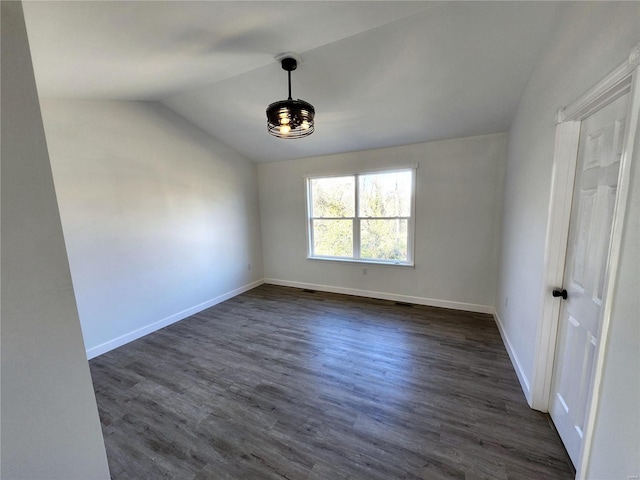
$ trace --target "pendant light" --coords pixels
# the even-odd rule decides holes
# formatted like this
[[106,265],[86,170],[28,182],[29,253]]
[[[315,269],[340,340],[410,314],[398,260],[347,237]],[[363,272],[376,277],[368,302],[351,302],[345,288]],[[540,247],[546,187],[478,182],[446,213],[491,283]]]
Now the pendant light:
[[281,67],[288,72],[288,99],[275,102],[269,105],[266,111],[268,132],[274,136],[285,139],[293,139],[305,137],[314,132],[314,124],[315,108],[309,103],[302,100],[293,100],[291,96],[291,72],[297,68],[297,60],[292,57],[288,56],[281,59]]

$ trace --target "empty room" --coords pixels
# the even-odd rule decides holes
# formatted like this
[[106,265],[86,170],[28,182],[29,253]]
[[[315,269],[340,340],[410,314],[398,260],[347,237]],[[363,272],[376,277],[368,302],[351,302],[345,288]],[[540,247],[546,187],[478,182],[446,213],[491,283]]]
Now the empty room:
[[214,1],[0,1],[1,268],[0,477],[4,480],[202,479],[379,480],[404,479],[537,479],[640,480],[640,2]]

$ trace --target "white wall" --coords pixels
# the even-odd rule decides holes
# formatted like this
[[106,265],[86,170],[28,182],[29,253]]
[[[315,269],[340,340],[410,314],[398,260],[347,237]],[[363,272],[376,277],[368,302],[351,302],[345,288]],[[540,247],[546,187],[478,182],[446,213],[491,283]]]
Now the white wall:
[[158,103],[102,101],[80,101],[42,99],[42,112],[71,270],[85,342],[90,358],[205,308],[253,286],[263,278],[256,169],[254,164]]
[[1,297],[1,443],[0,477],[9,480],[85,480],[110,478],[92,385],[84,349],[58,210],[20,2],[1,2],[1,106],[2,110],[1,195]]
[[[494,302],[504,164],[506,156],[506,133],[389,148],[258,165],[266,281],[385,298],[398,298],[406,301],[489,312]],[[341,263],[307,259],[306,230],[305,175],[365,171],[369,168],[406,166],[419,163],[417,174],[415,268]],[[363,276],[363,267],[367,268],[368,274]]]
[[[496,307],[503,331],[521,368],[520,372],[526,396],[531,399],[528,383],[533,375],[536,332],[540,315],[540,299],[545,286],[543,282],[543,264],[555,134],[554,118],[558,108],[569,104],[625,60],[631,47],[640,40],[640,2],[584,3],[566,3],[560,7],[557,24],[525,90],[509,132],[508,164],[506,173],[501,265]],[[626,338],[628,345],[611,344],[607,355],[600,412],[603,416],[598,423],[592,456],[588,461],[594,479],[625,478],[638,472],[638,410],[640,403],[638,396],[640,339],[637,328],[638,313],[637,308],[637,285],[626,283],[638,272],[629,272],[630,265],[620,272],[621,285],[616,296],[611,324],[611,342]],[[637,234],[627,229],[623,243],[623,257],[638,266]],[[637,202],[638,182],[636,173],[630,202]],[[624,373],[614,370],[620,365],[626,365]],[[629,209],[638,214],[637,207]],[[621,455],[631,452],[635,455]]]
[[639,3],[569,3],[560,9],[556,30],[535,69],[525,91],[509,133],[509,157],[506,175],[500,284],[496,307],[504,329],[517,355],[524,374],[530,380],[532,373],[537,323],[540,316],[540,297],[543,286],[543,260],[555,135],[555,116],[558,109],[570,103],[596,83],[626,58],[629,49],[640,38]]

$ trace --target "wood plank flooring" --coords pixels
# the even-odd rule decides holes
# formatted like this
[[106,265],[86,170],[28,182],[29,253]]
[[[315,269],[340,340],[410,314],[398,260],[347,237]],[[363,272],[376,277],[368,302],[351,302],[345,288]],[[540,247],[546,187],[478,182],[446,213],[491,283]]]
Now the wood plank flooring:
[[258,479],[321,480],[460,479],[573,479],[565,452],[543,414],[528,408],[494,322],[490,316],[422,306],[404,306],[390,302],[267,285],[261,286],[93,360],[90,364],[112,479]]

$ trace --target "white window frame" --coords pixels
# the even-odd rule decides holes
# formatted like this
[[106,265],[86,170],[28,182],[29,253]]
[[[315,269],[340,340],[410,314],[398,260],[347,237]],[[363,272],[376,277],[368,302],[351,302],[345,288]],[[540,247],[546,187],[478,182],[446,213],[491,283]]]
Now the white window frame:
[[[340,262],[398,266],[405,267],[414,267],[415,223],[415,206],[417,171],[417,165],[406,167],[396,167],[363,171],[316,175],[309,175],[305,177],[306,188],[307,218],[307,259]],[[371,217],[359,216],[359,177],[368,175],[401,172],[411,171],[410,217],[401,216],[391,217]],[[384,220],[407,219],[407,261],[360,258],[360,222],[367,219],[377,219]],[[313,206],[311,180],[336,177],[350,177],[354,177],[355,212],[353,217],[312,217]],[[341,257],[314,255],[314,240],[313,223],[314,219],[335,220],[351,220],[353,231],[353,257]]]

